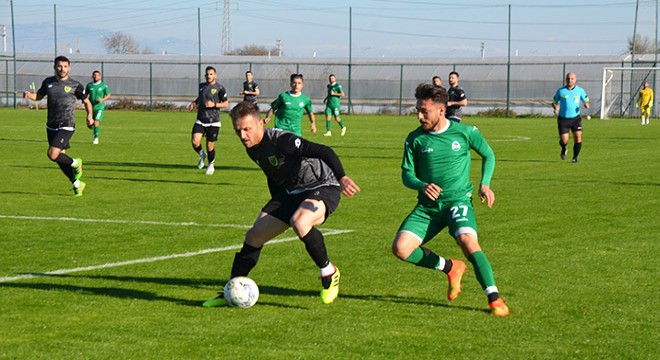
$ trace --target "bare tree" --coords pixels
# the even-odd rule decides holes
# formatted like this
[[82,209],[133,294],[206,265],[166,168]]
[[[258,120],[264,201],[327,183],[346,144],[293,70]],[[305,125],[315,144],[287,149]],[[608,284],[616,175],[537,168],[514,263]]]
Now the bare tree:
[[273,48],[269,49],[264,46],[251,44],[253,45],[247,45],[240,48],[236,48],[225,55],[237,55],[258,56],[266,56],[270,54],[277,54],[277,49]]
[[648,36],[644,35],[637,35],[634,42],[632,36],[628,38],[628,52],[632,53],[634,49],[634,54],[651,54],[655,53],[656,49],[656,45],[654,44],[654,40]]
[[109,54],[151,54],[154,52],[148,47],[146,47],[142,50],[139,49],[139,46],[135,40],[129,35],[120,32],[116,32],[109,36],[104,37],[103,41],[104,47]]

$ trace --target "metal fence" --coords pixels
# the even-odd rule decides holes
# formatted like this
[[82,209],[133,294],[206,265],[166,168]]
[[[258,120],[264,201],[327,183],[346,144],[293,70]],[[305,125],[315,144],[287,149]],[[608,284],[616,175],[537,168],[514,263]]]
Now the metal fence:
[[[490,59],[473,58],[465,59],[372,59],[362,58],[349,62],[345,59],[328,58],[246,57],[205,57],[201,59],[190,56],[150,55],[91,55],[71,54],[72,69],[70,76],[84,84],[90,81],[92,70],[101,70],[115,100],[124,98],[152,105],[157,102],[183,103],[194,99],[197,94],[197,86],[207,65],[214,66],[218,72],[218,81],[226,88],[232,103],[239,101],[245,71],[252,70],[261,91],[259,101],[263,110],[279,93],[289,90],[289,76],[293,73],[303,73],[305,82],[303,92],[312,98],[316,110],[322,110],[322,100],[325,96],[328,74],[335,73],[347,96],[342,102],[343,111],[353,113],[407,113],[414,105],[414,89],[420,82],[431,82],[432,76],[439,75],[443,80],[443,85],[448,86],[447,78],[450,71],[457,71],[460,75],[460,84],[466,92],[469,103],[463,110],[468,115],[487,109],[510,109],[518,113],[551,114],[550,101],[557,88],[563,85],[565,74],[570,71],[578,74],[578,83],[590,95],[594,109],[599,109],[603,66],[630,66],[630,58],[618,56],[557,58],[553,57],[514,58],[509,64],[506,58]],[[2,106],[23,106],[28,103],[20,97],[33,81],[38,87],[43,79],[53,74],[52,56],[37,54],[16,56],[15,71],[13,57],[0,58],[0,92],[5,95],[0,99]],[[645,66],[654,66],[646,61]]]

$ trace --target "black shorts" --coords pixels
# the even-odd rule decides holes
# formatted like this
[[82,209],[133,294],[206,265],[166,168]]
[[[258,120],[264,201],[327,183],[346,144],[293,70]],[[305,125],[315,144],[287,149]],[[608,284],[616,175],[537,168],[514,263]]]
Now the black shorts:
[[273,216],[287,224],[290,224],[290,219],[303,201],[308,199],[324,201],[326,209],[324,221],[335,211],[339,204],[341,195],[341,191],[339,186],[325,186],[298,194],[288,194],[283,190],[274,195],[270,201],[262,208],[262,212],[268,213],[269,215]]
[[574,134],[577,131],[582,131],[582,126],[581,119],[580,115],[573,118],[564,118],[560,116],[558,118],[558,127],[559,135],[568,134],[570,129]]
[[47,134],[48,142],[50,147],[55,147],[61,149],[66,149],[70,148],[69,142],[75,131],[61,130],[52,130],[47,128]]
[[196,122],[193,126],[192,131],[193,134],[197,133],[201,133],[202,135],[206,137],[207,141],[215,142],[218,138],[220,128],[216,126],[203,126],[197,123]]

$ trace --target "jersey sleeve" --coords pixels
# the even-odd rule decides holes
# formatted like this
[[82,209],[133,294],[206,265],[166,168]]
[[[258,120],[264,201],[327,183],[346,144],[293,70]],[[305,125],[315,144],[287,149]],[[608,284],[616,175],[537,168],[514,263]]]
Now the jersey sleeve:
[[313,111],[313,109],[311,99],[307,98],[305,102],[305,111],[308,113],[312,113]]
[[85,93],[85,90],[82,84],[78,83],[75,90],[74,94],[77,99],[79,100],[83,100],[88,97],[87,96]]
[[590,100],[585,90],[583,88],[582,91],[582,98],[581,100],[586,103],[587,102],[591,101]]
[[560,98],[559,88],[555,93],[553,97],[552,102],[554,104],[558,104],[560,100],[561,96]]
[[110,95],[111,94],[109,88],[105,83],[104,85],[104,96]]
[[272,109],[276,110],[280,108],[283,104],[282,95],[281,93],[270,105]]
[[470,133],[470,147],[476,151],[482,158],[482,174],[480,184],[489,186],[494,172],[495,164],[495,156],[493,150],[483,137],[477,127],[474,127]]
[[222,103],[228,101],[227,93],[225,88],[222,86],[220,86],[219,89],[218,94],[219,102]]
[[412,189],[416,190],[420,190],[427,184],[419,179],[417,178],[415,170],[414,151],[412,141],[409,139],[407,139],[404,145],[404,151],[402,163],[401,167],[402,169],[402,181],[405,186]]
[[46,79],[42,82],[41,86],[37,92],[37,95],[42,97],[42,98],[47,95],[47,86]]

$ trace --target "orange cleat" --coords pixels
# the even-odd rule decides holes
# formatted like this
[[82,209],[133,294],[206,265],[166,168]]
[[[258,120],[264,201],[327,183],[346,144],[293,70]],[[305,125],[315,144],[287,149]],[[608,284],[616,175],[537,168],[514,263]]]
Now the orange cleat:
[[452,260],[452,267],[448,275],[448,288],[447,297],[449,301],[453,300],[460,294],[462,285],[461,284],[461,280],[467,268],[466,264],[459,260]]

